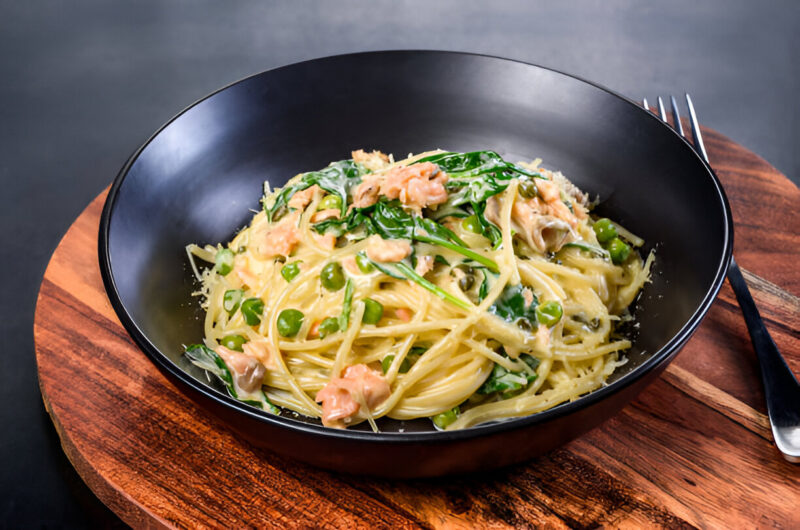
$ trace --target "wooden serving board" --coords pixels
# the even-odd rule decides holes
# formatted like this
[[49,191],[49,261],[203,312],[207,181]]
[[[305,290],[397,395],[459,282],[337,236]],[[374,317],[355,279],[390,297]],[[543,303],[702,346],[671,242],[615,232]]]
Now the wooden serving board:
[[[279,457],[248,445],[186,397],[158,371],[125,333],[106,296],[98,269],[97,236],[104,192],[83,212],[63,238],[48,267],[39,294],[34,328],[40,384],[44,401],[71,462],[98,497],[131,526],[224,527],[442,527],[531,526],[552,528],[625,527],[800,527],[800,466],[788,464],[774,447],[764,405],[759,371],[740,310],[727,282],[699,330],[659,380],[613,418],[570,444],[522,465],[489,473],[432,480],[400,481],[338,475]],[[800,190],[759,157],[709,129],[704,131],[709,154],[731,200],[735,224],[735,253],[773,337],[796,375],[800,368]]]

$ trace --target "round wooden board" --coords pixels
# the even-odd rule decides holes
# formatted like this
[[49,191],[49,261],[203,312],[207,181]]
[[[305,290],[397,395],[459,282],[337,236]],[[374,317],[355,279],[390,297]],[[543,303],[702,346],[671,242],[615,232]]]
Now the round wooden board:
[[[490,473],[433,480],[397,481],[337,475],[279,457],[247,444],[186,397],[157,370],[126,334],[106,297],[98,267],[96,236],[105,192],[92,202],[64,236],[46,271],[38,299],[34,329],[40,385],[44,401],[71,462],[98,497],[131,526],[224,527],[357,527],[526,526],[565,527],[626,526],[797,527],[800,523],[800,467],[787,463],[773,446],[756,362],[739,308],[727,283],[698,332],[661,377],[613,419],[560,449],[522,465]],[[796,375],[800,369],[800,269],[797,265],[800,242],[800,190],[759,157],[709,129],[704,131],[709,154],[731,200],[736,229],[735,253],[770,330]]]

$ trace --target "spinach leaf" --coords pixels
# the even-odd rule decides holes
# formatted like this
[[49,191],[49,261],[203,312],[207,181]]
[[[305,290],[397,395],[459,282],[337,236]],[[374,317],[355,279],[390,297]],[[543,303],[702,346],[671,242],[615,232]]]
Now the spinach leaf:
[[468,203],[484,203],[488,198],[505,190],[510,180],[516,176],[541,177],[538,173],[534,173],[514,164],[507,162],[494,151],[475,151],[465,153],[447,152],[439,153],[422,158],[417,162],[431,162],[436,164],[447,173],[449,178],[446,187],[450,195],[447,203],[450,207]]
[[405,262],[389,263],[380,263],[370,260],[373,266],[383,273],[391,277],[398,279],[406,279],[416,283],[437,296],[465,310],[470,310],[473,306],[468,302],[455,296],[427,280],[419,274]]
[[338,237],[345,233],[350,233],[363,227],[366,235],[378,234],[385,239],[403,239],[424,242],[444,247],[461,254],[479,263],[493,271],[499,271],[497,264],[492,260],[468,248],[465,242],[449,229],[431,220],[418,215],[413,215],[405,210],[398,200],[389,201],[382,199],[375,204],[364,208],[353,208],[343,219],[331,219],[315,224],[313,229],[322,234],[329,231]]
[[461,254],[495,271],[499,270],[497,264],[492,260],[468,248],[466,244],[454,233],[442,225],[421,216],[415,216],[405,211],[399,201],[379,201],[375,206],[371,216],[371,222],[365,225],[369,233],[376,233],[385,239],[409,239],[441,246]]
[[524,319],[532,324],[536,322],[535,309],[539,302],[534,294],[532,304],[527,305],[522,293],[524,288],[520,283],[516,285],[507,285],[501,294],[494,303],[489,307],[488,311],[493,314],[510,323],[517,323],[520,319]]
[[[497,392],[504,394],[508,394],[512,392],[518,391],[526,387],[538,377],[537,373],[532,373],[526,370],[516,371],[510,371],[500,365],[495,363],[493,370],[490,376],[478,390],[477,393],[482,394],[491,394]],[[519,357],[535,372],[539,365],[539,360],[527,354],[523,354]]]
[[499,228],[491,222],[486,219],[485,214],[486,202],[481,203],[472,203],[473,210],[483,230],[482,235],[491,241],[493,249],[497,249],[502,241],[502,234]]
[[352,233],[362,226],[366,227],[371,225],[372,221],[363,211],[367,209],[359,209],[353,208],[350,213],[342,218],[333,218],[322,221],[313,225],[313,229],[320,234],[324,234],[329,232],[339,237],[347,233]]
[[268,399],[261,388],[250,394],[240,396],[237,392],[230,369],[219,355],[213,350],[201,344],[195,344],[186,347],[185,352],[186,357],[195,365],[220,379],[225,386],[230,396],[245,403],[275,414],[279,414],[280,410],[273,404]]
[[285,186],[277,195],[272,203],[268,205],[265,197],[264,204],[264,209],[269,220],[272,221],[275,212],[281,208],[286,206],[291,198],[296,192],[304,190],[316,184],[324,190],[341,198],[341,216],[344,216],[346,210],[348,194],[352,188],[361,182],[361,177],[370,172],[365,166],[352,160],[342,160],[331,164],[322,170],[305,173],[297,182],[290,186]]
[[484,269],[481,271],[483,275],[483,279],[479,288],[478,295],[478,303],[482,302],[486,297],[488,293],[489,289],[488,280],[488,276],[489,272]]

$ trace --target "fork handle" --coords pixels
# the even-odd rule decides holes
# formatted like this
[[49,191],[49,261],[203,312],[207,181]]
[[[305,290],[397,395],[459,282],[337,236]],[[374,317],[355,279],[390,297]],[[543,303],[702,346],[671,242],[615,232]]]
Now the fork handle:
[[765,326],[742,274],[736,262],[732,256],[727,276],[740,306],[760,365],[768,411],[776,444],[788,461],[800,464],[800,385],[783,358]]

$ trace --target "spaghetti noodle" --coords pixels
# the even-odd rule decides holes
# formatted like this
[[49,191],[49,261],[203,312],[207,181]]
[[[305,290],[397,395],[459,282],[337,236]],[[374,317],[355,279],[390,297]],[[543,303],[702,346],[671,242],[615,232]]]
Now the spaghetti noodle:
[[[233,397],[275,413],[279,407],[322,420],[325,426],[343,428],[366,420],[377,431],[376,420],[384,416],[402,420],[429,417],[439,429],[454,429],[539,412],[597,389],[625,359],[622,354],[632,343],[614,333],[615,324],[630,317],[627,310],[648,278],[653,254],[644,261],[633,248],[643,241],[607,219],[592,220],[586,196],[559,173],[541,168],[539,162],[511,164],[492,151],[465,153],[430,151],[397,162],[382,153],[358,151],[322,170],[300,174],[273,192],[266,183],[262,210],[227,245],[186,247],[201,286],[202,305],[206,311],[204,341],[185,350],[190,360],[221,379]],[[215,264],[201,271],[194,264],[194,257]]]

